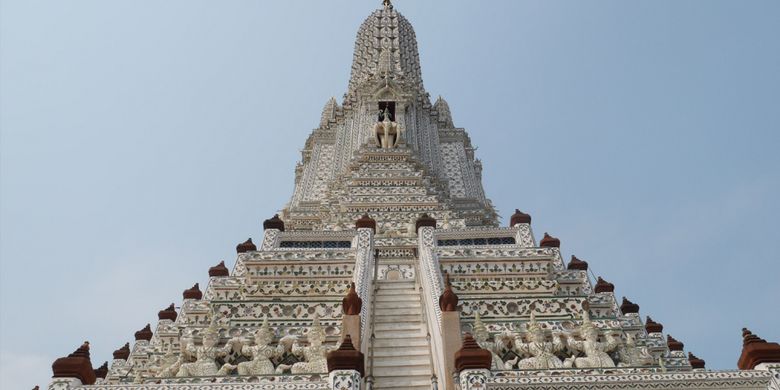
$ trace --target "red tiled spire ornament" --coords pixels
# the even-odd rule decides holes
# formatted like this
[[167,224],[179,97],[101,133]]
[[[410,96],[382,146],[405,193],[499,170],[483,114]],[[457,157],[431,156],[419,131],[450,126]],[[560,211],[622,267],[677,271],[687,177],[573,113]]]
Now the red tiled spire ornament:
[[212,267],[210,267],[208,271],[209,277],[225,277],[229,276],[229,271],[227,267],[225,265],[224,261],[221,261],[220,263]]
[[595,293],[614,292],[614,284],[611,283],[606,281],[600,277],[597,277],[597,282],[594,288]]
[[514,214],[511,216],[509,225],[510,227],[514,226],[518,224],[530,224],[532,219],[530,215],[522,212],[518,209],[516,209]]
[[237,253],[245,253],[251,251],[256,251],[257,249],[256,245],[253,243],[251,238],[248,238],[245,242],[238,244],[236,248]]
[[359,372],[361,376],[364,376],[364,354],[361,352],[355,349],[352,343],[351,336],[347,334],[338,349],[330,352],[326,355],[328,372],[336,370],[354,370]]
[[688,358],[689,362],[694,369],[704,369],[705,367],[705,361],[697,357],[690,352],[688,354]]
[[445,275],[445,289],[439,298],[439,305],[442,312],[453,312],[457,311],[458,302],[459,300],[458,296],[454,293],[451,286],[449,274],[447,272]]
[[343,298],[342,303],[343,313],[346,315],[359,315],[361,311],[362,307],[362,300],[356,292],[355,287],[355,283],[351,282],[347,295]]
[[150,341],[153,335],[153,332],[151,331],[150,324],[147,324],[144,328],[136,332],[135,333],[135,340],[138,341],[143,340]]
[[108,363],[106,360],[101,366],[96,369],[94,369],[94,371],[96,378],[100,378],[104,380],[107,375],[108,371]]
[[632,302],[625,297],[622,297],[622,302],[620,306],[621,311],[623,314],[634,313],[638,313],[639,311],[639,305],[635,303]]
[[198,300],[202,299],[202,295],[203,295],[199,288],[199,284],[197,282],[194,286],[189,289],[184,290],[183,295],[183,299],[193,299]]
[[177,317],[177,313],[175,309],[175,307],[173,303],[171,303],[170,306],[158,312],[158,319],[161,320],[165,320],[176,321]]
[[654,321],[648,316],[645,323],[645,328],[648,333],[659,333],[663,331],[663,325],[660,323]]
[[276,229],[283,232],[285,229],[284,223],[281,219],[278,214],[275,214],[272,218],[268,219],[263,222],[263,229],[265,230],[272,229]]
[[682,351],[684,348],[684,344],[681,342],[677,340],[670,335],[667,335],[667,345],[670,351]]
[[113,352],[113,358],[115,359],[122,360],[126,360],[128,359],[130,354],[130,350],[129,343],[126,343],[125,345],[114,351]]
[[80,380],[82,384],[89,385],[94,384],[96,380],[96,376],[90,360],[89,343],[85,341],[78,349],[66,357],[58,358],[52,365],[53,377],[76,378]]
[[492,356],[491,352],[479,346],[470,333],[466,333],[463,340],[462,348],[455,353],[455,366],[457,373],[467,369],[490,369],[492,364]]
[[745,370],[753,369],[758,365],[762,363],[780,363],[780,344],[773,342],[769,342],[755,335],[747,328],[743,328],[743,347],[741,355],[738,361],[738,369]]
[[368,214],[364,214],[362,217],[357,220],[355,225],[356,229],[365,228],[369,228],[376,232],[376,222],[374,219],[370,218]]
[[572,255],[570,261],[567,266],[568,271],[569,270],[576,270],[587,271],[588,269],[588,263],[577,258],[576,256]]
[[560,241],[559,239],[549,235],[546,231],[544,235],[539,244],[540,247],[551,247],[560,248]]

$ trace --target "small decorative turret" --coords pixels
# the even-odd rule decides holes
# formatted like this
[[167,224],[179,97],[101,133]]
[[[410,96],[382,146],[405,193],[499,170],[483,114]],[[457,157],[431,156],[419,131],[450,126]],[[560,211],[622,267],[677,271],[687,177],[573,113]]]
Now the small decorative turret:
[[466,333],[463,340],[462,348],[455,353],[455,366],[457,373],[467,369],[490,369],[492,364],[492,353],[489,351],[480,347],[474,339],[471,333]]
[[90,385],[96,383],[96,376],[90,360],[89,346],[89,342],[85,341],[81,346],[68,356],[57,359],[52,365],[53,377],[58,378],[77,378],[85,385]]
[[376,234],[376,222],[374,219],[370,218],[368,214],[364,214],[362,217],[357,220],[355,225],[356,229],[365,228],[369,228],[373,230]]
[[743,347],[741,355],[738,361],[738,368],[742,370],[748,370],[753,369],[758,365],[764,363],[780,363],[780,344],[773,342],[769,342],[755,335],[747,328],[743,328]]
[[208,271],[209,277],[225,277],[229,276],[229,271],[227,267],[225,265],[224,261],[221,261],[220,263],[212,267],[210,267]]
[[171,303],[169,307],[158,312],[158,319],[161,320],[165,320],[176,321],[177,317],[177,313],[175,309],[175,307],[173,303]]
[[361,352],[355,349],[352,343],[351,336],[347,334],[338,349],[327,354],[327,368],[329,372],[336,370],[354,370],[359,372],[361,376],[364,376],[364,354]]
[[436,220],[425,213],[424,213],[416,220],[415,227],[415,232],[418,232],[421,227],[431,227],[436,228]]
[[272,229],[276,229],[283,232],[285,230],[284,227],[284,223],[280,218],[278,214],[275,214],[272,218],[268,219],[263,222],[263,229],[265,230]]
[[670,335],[667,335],[667,345],[670,351],[682,351],[684,348],[684,344],[681,342],[677,340]]
[[572,255],[570,261],[567,266],[568,271],[569,270],[576,270],[587,271],[588,269],[588,263],[577,258],[576,256]]
[[129,343],[126,343],[125,345],[114,351],[113,352],[113,358],[116,360],[126,360],[128,359],[130,354],[130,350]]
[[540,247],[551,247],[560,248],[560,241],[559,239],[549,235],[546,231],[543,237],[539,244]]
[[638,313],[639,311],[639,305],[632,302],[625,297],[622,297],[622,302],[620,306],[621,311],[623,314],[634,313]]
[[362,307],[362,300],[356,292],[355,287],[355,283],[351,282],[347,295],[343,298],[342,303],[343,313],[346,315],[359,315],[361,311]]
[[101,366],[96,369],[94,369],[94,371],[96,378],[100,378],[104,380],[107,375],[108,371],[108,363],[106,360]]
[[688,360],[693,369],[704,369],[705,367],[705,361],[697,357],[690,352],[688,352]]
[[457,308],[459,299],[457,295],[453,292],[450,280],[449,274],[445,272],[445,289],[439,298],[439,305],[442,312],[453,312],[457,311]]
[[153,333],[151,329],[150,324],[147,324],[144,328],[136,332],[135,333],[135,340],[138,341],[143,340],[150,341],[153,335]]
[[530,215],[522,212],[518,209],[516,209],[514,214],[511,216],[510,221],[510,225],[508,226],[512,227],[518,224],[530,224],[532,219]]
[[663,330],[663,325],[660,323],[654,321],[648,316],[645,323],[645,328],[648,333],[661,333]]
[[257,249],[256,245],[253,243],[251,238],[248,238],[245,242],[238,244],[236,248],[237,253],[243,253],[251,251],[256,251]]
[[183,299],[193,299],[198,300],[202,299],[202,295],[203,295],[199,288],[199,284],[197,282],[192,288],[184,290],[183,295]]
[[597,293],[614,292],[614,284],[611,283],[606,281],[600,277],[597,277],[597,282],[593,290]]

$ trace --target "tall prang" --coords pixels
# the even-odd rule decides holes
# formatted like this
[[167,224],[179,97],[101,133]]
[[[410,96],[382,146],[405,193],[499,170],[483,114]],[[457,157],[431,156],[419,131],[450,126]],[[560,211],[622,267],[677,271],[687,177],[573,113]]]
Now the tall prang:
[[639,314],[639,305],[624,297],[616,300],[615,285],[598,276],[592,281],[588,262],[573,256],[565,263],[560,240],[546,233],[537,241],[531,226],[531,216],[516,209],[507,227],[498,227],[497,215],[482,189],[480,164],[465,130],[454,126],[448,104],[440,97],[433,104],[423,85],[415,35],[411,25],[387,0],[359,26],[351,75],[343,101],[327,100],[319,125],[308,137],[295,173],[295,191],[281,214],[263,221],[263,238],[256,243],[249,239],[236,246],[237,257],[232,272],[223,261],[210,268],[204,290],[198,282],[183,291],[180,307],[162,298],[157,324],[141,324],[132,341],[117,348],[111,361],[96,369],[92,366],[88,342],[54,362],[50,390],[187,389],[243,390],[248,389],[410,390],[561,389],[780,389],[780,346],[743,330],[744,346],[737,371],[706,371],[704,360],[684,351],[684,344],[665,332],[662,324]]
[[[481,162],[474,157],[474,149],[465,130],[454,126],[448,105],[440,96],[433,105],[423,85],[415,34],[410,22],[391,6],[387,4],[371,14],[361,25],[357,35],[351,73],[347,91],[340,105],[333,97],[326,102],[319,125],[308,138],[302,153],[302,160],[296,169],[294,195],[282,214],[290,230],[340,230],[365,213],[371,214],[378,222],[380,235],[415,234],[408,223],[424,212],[435,218],[448,221],[453,226],[496,226],[497,217],[490,202],[485,196],[481,181]],[[382,145],[385,136],[390,142]]]

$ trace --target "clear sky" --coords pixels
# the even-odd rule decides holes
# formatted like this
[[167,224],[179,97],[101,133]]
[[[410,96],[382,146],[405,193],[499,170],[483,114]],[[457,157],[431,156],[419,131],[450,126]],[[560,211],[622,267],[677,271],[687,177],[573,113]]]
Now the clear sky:
[[[48,383],[52,361],[71,352],[85,339],[92,342],[92,361],[97,367],[172,301],[181,304],[181,292],[196,282],[207,283],[207,268],[223,259],[232,267],[237,242],[261,236],[261,222],[283,207],[291,194],[294,167],[306,137],[317,124],[326,99],[345,93],[357,26],[381,1],[207,1],[3,0],[0,12],[0,388],[21,389]],[[396,0],[394,5],[415,25],[427,91],[448,99],[456,125],[467,128],[484,164],[484,187],[506,221],[516,207],[531,214],[537,238],[546,231],[560,238],[565,259],[574,254],[590,263],[592,271],[615,284],[618,298],[625,295],[712,368],[734,369],[741,349],[740,329],[747,326],[766,339],[780,341],[780,195],[780,1],[424,1]]]

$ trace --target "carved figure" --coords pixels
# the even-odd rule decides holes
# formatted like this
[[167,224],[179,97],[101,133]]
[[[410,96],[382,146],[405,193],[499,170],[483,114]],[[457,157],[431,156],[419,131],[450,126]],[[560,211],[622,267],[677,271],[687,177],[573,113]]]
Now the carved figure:
[[616,351],[617,350],[620,362],[618,363],[618,367],[633,367],[653,364],[654,360],[653,356],[648,351],[647,347],[640,347],[636,346],[636,342],[634,337],[631,333],[627,333],[625,342],[622,340],[619,333],[610,333],[607,337],[614,338],[617,345]]
[[580,333],[585,341],[579,341],[571,339],[567,339],[567,346],[571,349],[577,351],[581,351],[585,353],[585,357],[573,357],[566,359],[565,366],[570,367],[584,368],[615,367],[615,363],[607,353],[617,349],[618,342],[611,338],[606,342],[598,342],[599,331],[597,327],[591,323],[588,309],[586,306],[583,311],[583,322],[580,328]]
[[504,362],[500,355],[501,351],[508,348],[508,343],[504,340],[498,337],[492,342],[488,341],[489,334],[478,313],[476,313],[473,328],[475,339],[478,345],[482,348],[491,352],[492,356],[492,361],[491,370],[511,370],[513,366],[517,363],[519,357],[514,358],[514,359]]
[[294,355],[302,357],[305,361],[294,363],[292,366],[288,365],[279,365],[276,370],[277,374],[289,369],[292,374],[311,373],[322,373],[327,372],[327,353],[338,348],[335,346],[326,346],[322,344],[325,339],[325,334],[319,322],[319,317],[315,315],[312,325],[309,329],[307,336],[309,345],[304,347],[298,344],[298,337],[290,336],[283,337],[280,342],[289,345],[292,339],[291,351]]
[[524,343],[519,335],[515,336],[515,349],[518,354],[530,354],[532,357],[521,359],[518,366],[521,369],[540,369],[559,368],[563,367],[563,363],[555,354],[563,350],[566,345],[562,342],[560,333],[553,333],[552,343],[546,340],[544,331],[535,320],[535,315],[532,311],[530,321],[527,326],[528,333],[530,340]]
[[219,339],[219,334],[213,320],[211,324],[203,333],[202,340],[202,346],[196,346],[191,338],[186,345],[186,353],[196,358],[196,362],[182,363],[176,377],[204,376],[225,375],[229,371],[227,367],[217,367],[216,359],[227,355],[233,349],[236,344],[240,345],[240,339],[236,338],[231,339],[223,348],[217,348],[216,345]]
[[252,358],[252,360],[240,363],[236,366],[228,364],[223,365],[223,370],[230,371],[236,369],[239,375],[265,375],[274,373],[274,366],[270,359],[282,356],[285,350],[284,345],[280,344],[275,347],[269,346],[273,339],[273,332],[269,325],[266,317],[261,326],[254,334],[254,338],[255,346],[244,345],[241,349],[242,354]]
[[395,122],[390,122],[389,115],[386,111],[383,113],[384,119],[382,122],[377,122],[374,127],[375,139],[378,147],[384,149],[391,149],[397,146],[401,137],[402,128]]
[[166,354],[160,358],[155,363],[155,365],[150,368],[150,372],[159,378],[173,377],[178,371],[185,358],[183,351],[178,357],[173,353],[171,345],[169,344]]

